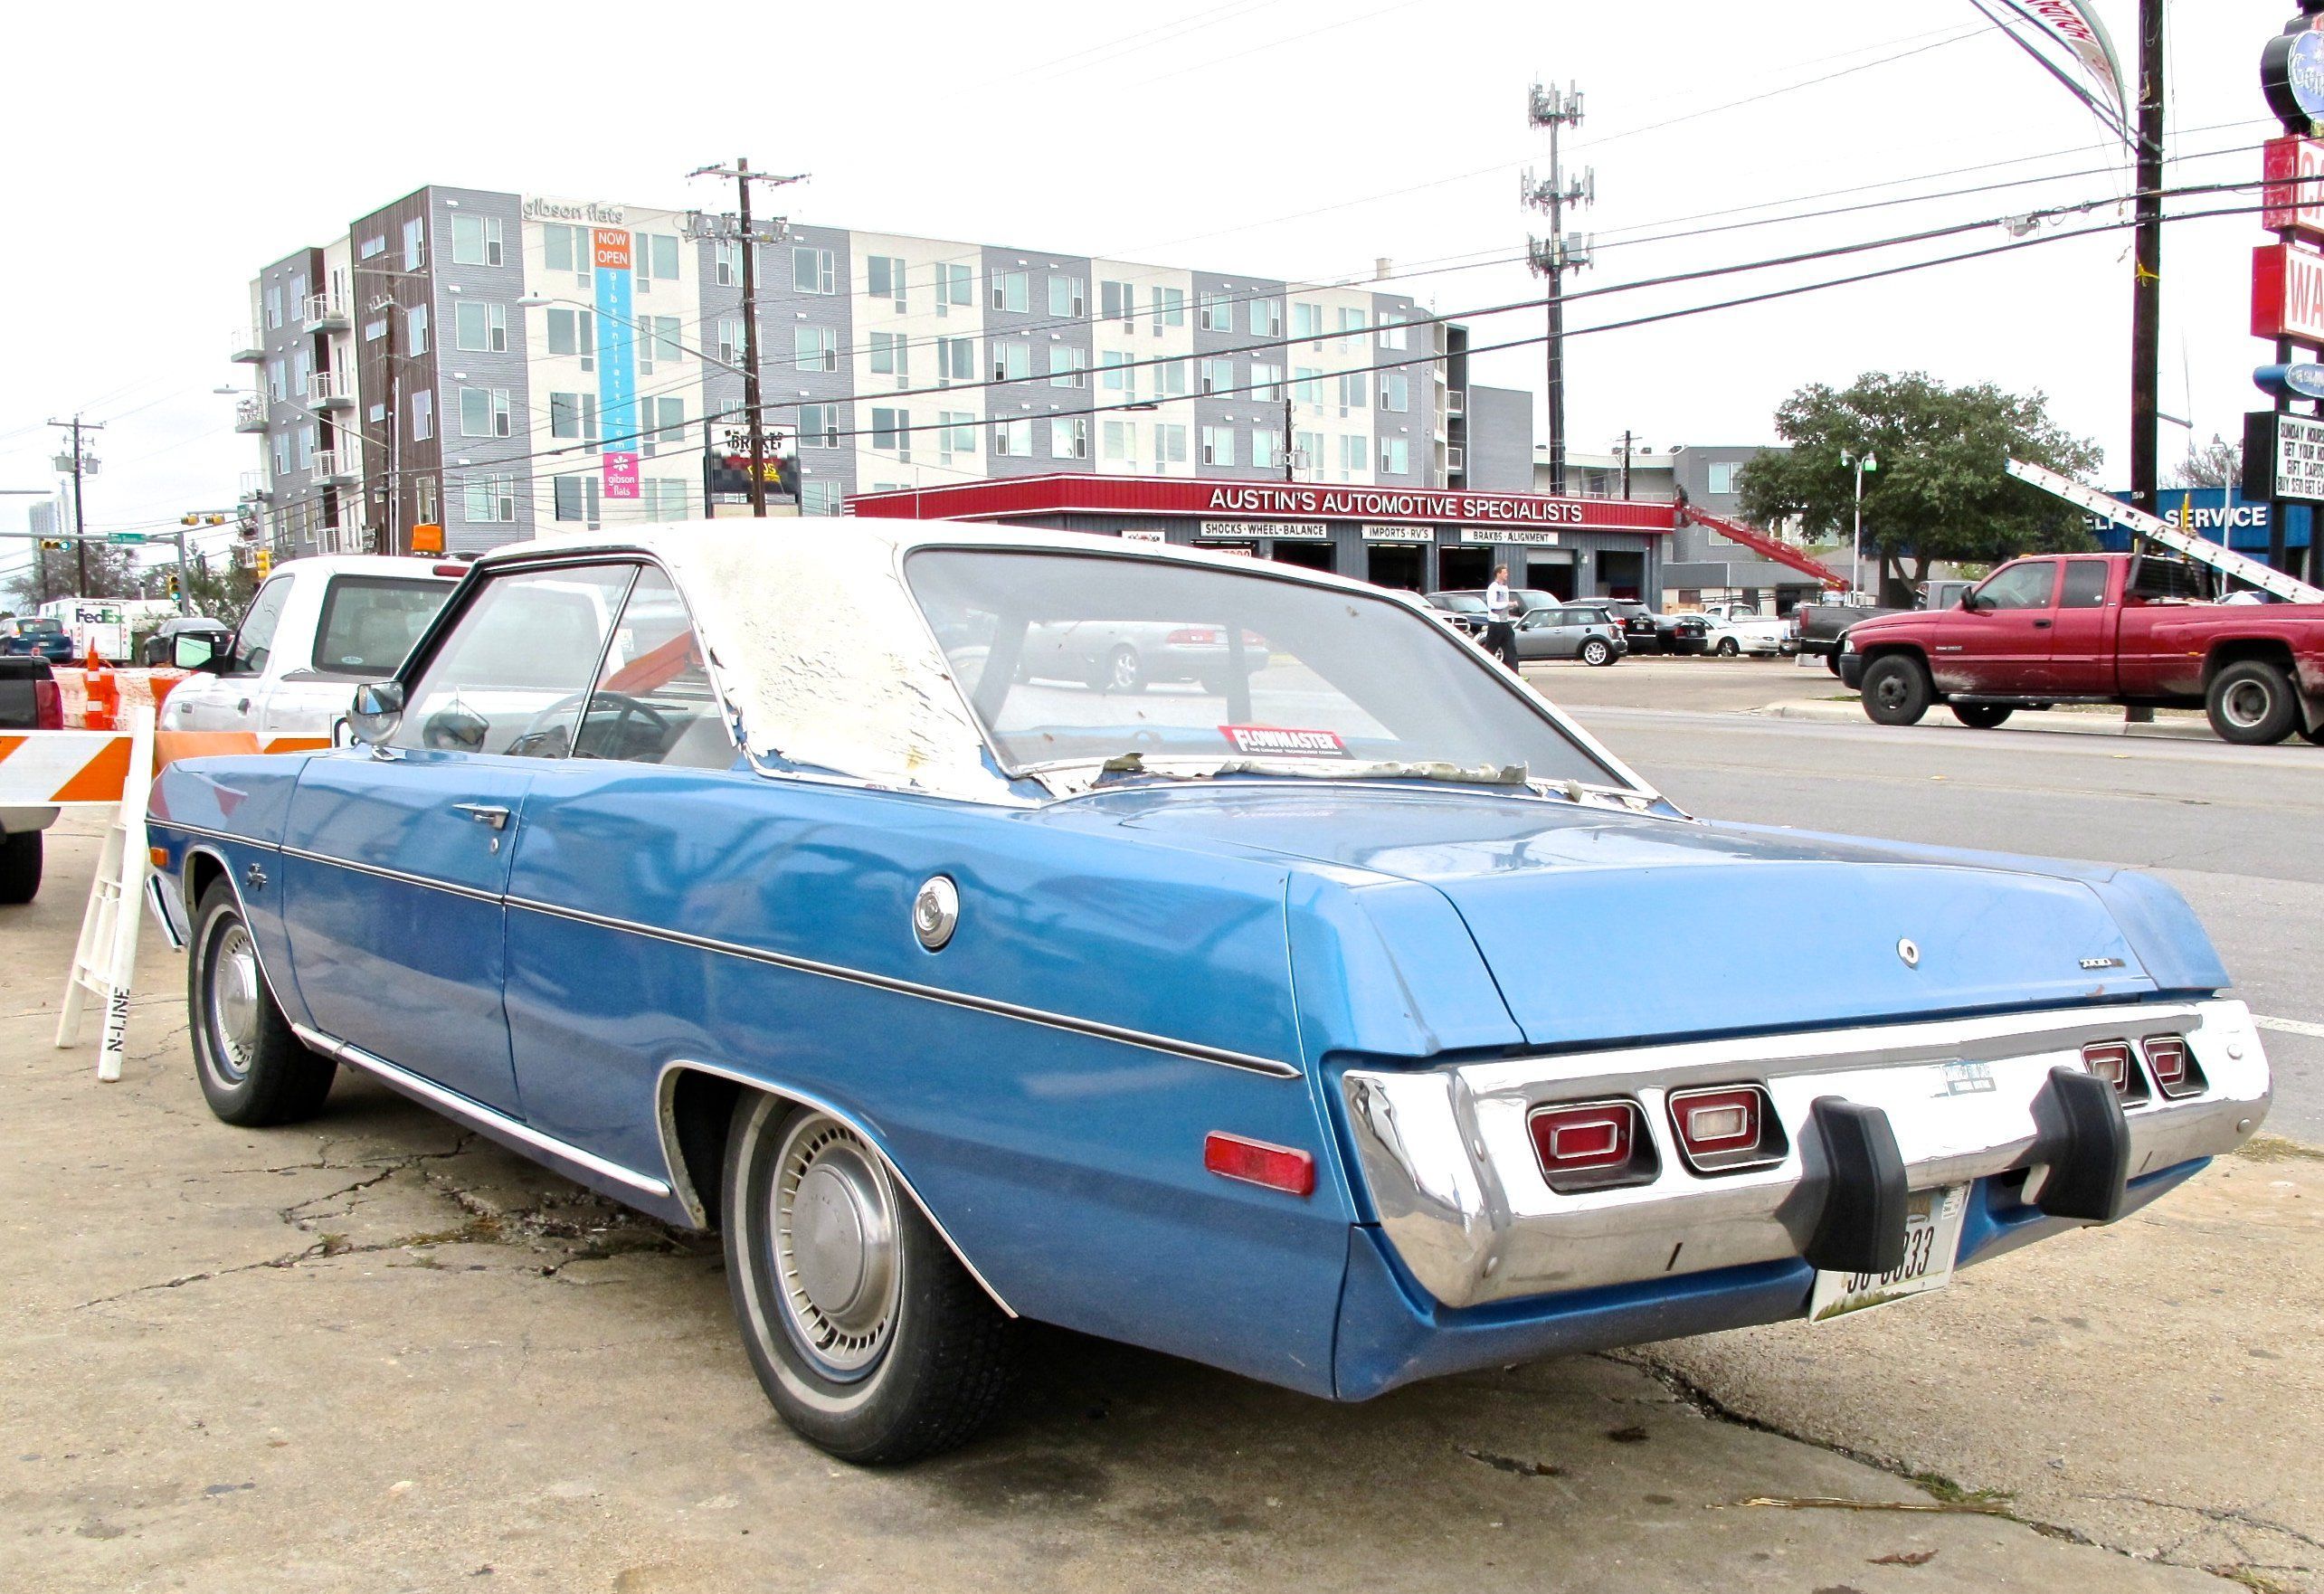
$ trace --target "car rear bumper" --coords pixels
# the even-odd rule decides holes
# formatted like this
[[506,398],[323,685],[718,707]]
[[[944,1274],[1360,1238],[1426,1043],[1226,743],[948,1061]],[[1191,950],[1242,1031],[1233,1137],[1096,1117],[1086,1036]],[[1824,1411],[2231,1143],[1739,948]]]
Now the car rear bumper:
[[[2257,1033],[2241,1001],[2117,1004],[2044,1013],[1852,1029],[1401,1071],[1349,1070],[1339,1086],[1362,1182],[1388,1253],[1430,1299],[1460,1309],[1549,1294],[1670,1282],[1679,1276],[1772,1264],[1802,1267],[1828,1234],[1827,1215],[1869,1195],[1830,1139],[1823,1100],[1874,1109],[1887,1123],[1910,1190],[1995,1179],[2038,1204],[2088,1181],[2092,1147],[2074,1117],[2082,1089],[2068,1091],[2053,1073],[2088,1077],[2080,1048],[2089,1041],[2184,1035],[2204,1086],[2186,1098],[2125,1103],[2130,1180],[2234,1149],[2255,1131],[2270,1102],[2269,1071]],[[1640,1106],[1658,1170],[1647,1182],[1561,1196],[1548,1186],[1527,1124],[1537,1106],[1627,1097]],[[1762,1084],[1788,1143],[1779,1160],[1755,1169],[1697,1174],[1681,1158],[1665,1105],[1673,1088]]]

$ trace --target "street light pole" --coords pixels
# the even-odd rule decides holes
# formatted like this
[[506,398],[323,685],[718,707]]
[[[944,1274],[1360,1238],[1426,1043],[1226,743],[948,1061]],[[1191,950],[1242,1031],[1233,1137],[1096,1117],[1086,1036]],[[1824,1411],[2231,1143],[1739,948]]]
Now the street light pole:
[[1852,540],[1851,584],[1855,592],[1861,593],[1861,548],[1863,490],[1864,475],[1868,471],[1878,471],[1877,459],[1870,454],[1855,455],[1844,452],[1844,462],[1854,467],[1854,526]]

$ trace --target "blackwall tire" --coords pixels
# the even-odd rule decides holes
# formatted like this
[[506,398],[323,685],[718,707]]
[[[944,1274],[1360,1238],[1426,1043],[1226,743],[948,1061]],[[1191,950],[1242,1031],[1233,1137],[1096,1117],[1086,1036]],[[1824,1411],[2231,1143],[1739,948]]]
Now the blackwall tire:
[[2012,707],[2004,705],[1955,703],[1948,706],[1959,722],[1972,728],[1990,729],[1998,727],[2009,718],[2013,711]]
[[303,1045],[275,1002],[258,959],[254,940],[231,887],[223,879],[211,884],[198,905],[188,945],[188,1015],[198,1083],[213,1115],[228,1124],[254,1127],[284,1124],[310,1118],[322,1109],[337,1071],[337,1063]]
[[972,1437],[1004,1404],[1012,1370],[1016,1326],[960,1264],[877,1153],[848,1125],[825,1113],[748,1091],[736,1103],[727,1141],[721,1209],[728,1281],[745,1350],[764,1392],[783,1419],[808,1441],[839,1459],[864,1466],[896,1465],[954,1447]]
[[1594,638],[1583,641],[1579,656],[1586,665],[1594,668],[1608,667],[1615,662],[1615,656],[1611,644],[1601,639]]
[[43,878],[44,859],[43,833],[38,830],[11,833],[0,841],[0,905],[18,905],[29,903],[36,897]]
[[2206,715],[2215,733],[2224,741],[2243,745],[2265,745],[2282,741],[2300,726],[2300,709],[2291,680],[2280,667],[2262,660],[2249,659],[2227,666],[2216,673],[2205,695]]
[[1875,723],[1896,727],[1917,724],[1924,716],[1933,697],[1933,687],[1927,670],[1916,659],[1902,655],[1892,655],[1873,660],[1865,669],[1860,694],[1864,711]]
[[1741,649],[1737,640],[1732,638],[1721,639],[1716,650],[1719,656],[1731,659],[1740,656]]

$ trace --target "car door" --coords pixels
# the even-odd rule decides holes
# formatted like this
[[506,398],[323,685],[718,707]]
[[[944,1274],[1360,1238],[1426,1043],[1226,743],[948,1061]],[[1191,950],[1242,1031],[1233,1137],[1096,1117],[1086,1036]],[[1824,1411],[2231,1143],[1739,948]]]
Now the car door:
[[1931,672],[1940,690],[1971,694],[2014,695],[2051,691],[2049,672],[2055,618],[2055,593],[2060,561],[2053,557],[2016,561],[1995,573],[1971,593],[1966,607],[1949,617],[1931,635]]
[[1563,611],[1540,608],[1529,612],[1516,627],[1515,636],[1520,659],[1551,659],[1570,657],[1572,649],[1567,639]]
[[223,669],[186,682],[171,694],[174,700],[180,693],[187,695],[178,710],[178,728],[198,731],[234,731],[254,729],[256,722],[251,711],[298,576],[289,572],[272,576],[259,589],[223,657]]
[[2110,694],[2115,689],[2115,623],[2119,612],[2107,603],[2112,563],[2101,557],[2066,559],[2055,611],[2049,672],[2052,690],[2072,696]]
[[284,827],[285,909],[298,990],[318,1028],[441,1086],[507,1114],[520,1111],[504,1005],[507,887],[512,859],[523,841],[526,800],[538,772],[565,755],[580,728],[583,705],[635,565],[601,561],[506,571],[481,584],[429,649],[397,674],[407,697],[400,722],[378,749],[351,748],[308,761]]

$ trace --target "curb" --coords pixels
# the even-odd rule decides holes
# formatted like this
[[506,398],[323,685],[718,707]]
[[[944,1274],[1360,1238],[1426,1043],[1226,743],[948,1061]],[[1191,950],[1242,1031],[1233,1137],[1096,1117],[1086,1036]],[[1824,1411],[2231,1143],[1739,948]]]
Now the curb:
[[[2205,723],[2162,720],[2133,726],[2119,718],[2029,711],[2015,716],[2004,729],[2135,739],[2162,739],[2205,742],[2224,745]],[[1746,712],[1760,716],[1826,723],[1867,725],[1872,723],[1854,701],[1785,700]]]

